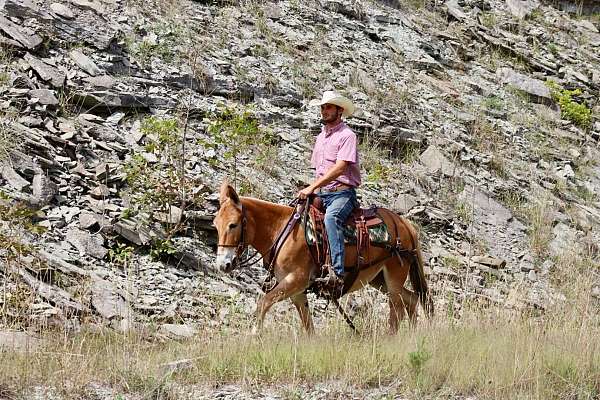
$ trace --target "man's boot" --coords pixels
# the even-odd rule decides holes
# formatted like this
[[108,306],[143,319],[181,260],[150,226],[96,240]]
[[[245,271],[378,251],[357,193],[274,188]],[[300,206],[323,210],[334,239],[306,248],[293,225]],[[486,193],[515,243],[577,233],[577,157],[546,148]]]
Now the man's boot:
[[336,274],[331,265],[327,264],[326,267],[328,271],[327,276],[315,279],[315,283],[327,290],[333,292],[337,290],[342,290],[344,283],[344,279]]
[[315,282],[328,287],[334,287],[343,286],[344,281],[342,277],[337,276],[336,274],[332,272],[326,276],[321,278],[317,278],[316,277]]

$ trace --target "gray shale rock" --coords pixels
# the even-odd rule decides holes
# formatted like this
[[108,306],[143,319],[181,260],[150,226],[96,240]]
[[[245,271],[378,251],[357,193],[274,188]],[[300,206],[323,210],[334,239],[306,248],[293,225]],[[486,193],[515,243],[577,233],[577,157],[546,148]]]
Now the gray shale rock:
[[427,169],[429,174],[433,175],[442,173],[441,174],[449,177],[458,175],[460,171],[455,165],[446,158],[437,146],[433,145],[428,147],[426,151],[422,153],[419,159],[420,163],[424,165]]
[[38,206],[42,206],[50,203],[58,191],[57,185],[46,175],[39,169],[34,176],[32,183],[33,199],[34,203]]
[[147,95],[140,95],[133,93],[120,93],[108,91],[98,91],[94,92],[81,92],[73,94],[72,102],[79,105],[92,109],[96,112],[107,113],[111,113],[122,109],[142,112],[147,111],[151,108],[158,108],[167,109],[175,107],[176,103],[173,99],[164,97]]
[[77,228],[70,228],[66,235],[67,241],[73,245],[82,255],[89,255],[95,258],[100,259],[104,258],[109,251],[103,247],[104,239],[101,235],[93,235],[86,231],[81,230]]
[[159,332],[168,336],[175,339],[190,338],[194,336],[198,333],[197,329],[185,324],[164,324],[160,326]]
[[540,6],[539,2],[535,0],[506,0],[506,4],[508,8],[512,15],[520,19],[524,19]]
[[67,6],[63,4],[59,3],[52,3],[50,6],[51,11],[63,18],[67,19],[72,20],[75,16],[71,9]]
[[0,175],[7,181],[8,185],[18,191],[22,191],[22,189],[27,187],[31,184],[15,171],[11,165],[11,163],[5,163],[0,166]]
[[15,41],[4,43],[11,44],[16,47],[21,47],[29,50],[33,50],[43,43],[43,39],[39,35],[27,28],[14,23],[0,15],[0,31],[4,32],[4,33]]
[[531,100],[535,102],[549,105],[553,104],[551,97],[550,91],[543,81],[529,77],[513,70],[513,69],[504,67],[498,69],[496,73],[501,82],[512,86],[530,96]]
[[21,19],[34,18],[48,21],[53,18],[47,13],[37,4],[31,0],[0,0],[0,7],[5,11],[8,16],[12,17],[16,17]]
[[55,67],[27,53],[24,58],[24,59],[35,72],[43,81],[51,83],[52,87],[58,88],[62,87],[66,80],[65,74],[60,71]]
[[130,305],[118,294],[116,286],[110,281],[102,279],[97,276],[93,276],[92,291],[92,305],[97,312],[106,320],[110,320],[114,318],[129,319],[134,315]]
[[102,74],[102,70],[96,65],[92,59],[78,50],[72,50],[69,54],[76,64],[84,71],[91,76],[96,76]]
[[459,5],[457,1],[458,0],[447,0],[444,4],[447,10],[448,14],[452,16],[454,18],[459,21],[463,21],[468,19],[469,17],[468,16],[462,9]]
[[45,105],[49,105],[54,106],[59,104],[58,100],[55,96],[53,91],[48,89],[37,89],[28,91],[31,98],[36,98],[40,104]]

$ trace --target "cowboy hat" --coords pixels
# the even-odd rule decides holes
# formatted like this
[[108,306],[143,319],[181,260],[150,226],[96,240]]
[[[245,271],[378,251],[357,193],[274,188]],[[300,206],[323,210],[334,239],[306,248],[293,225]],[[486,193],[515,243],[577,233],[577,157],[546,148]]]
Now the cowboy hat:
[[322,99],[314,99],[309,102],[309,106],[320,106],[324,104],[332,104],[340,107],[344,110],[342,114],[344,117],[348,117],[352,115],[356,109],[352,102],[347,98],[334,91],[324,91],[323,94]]

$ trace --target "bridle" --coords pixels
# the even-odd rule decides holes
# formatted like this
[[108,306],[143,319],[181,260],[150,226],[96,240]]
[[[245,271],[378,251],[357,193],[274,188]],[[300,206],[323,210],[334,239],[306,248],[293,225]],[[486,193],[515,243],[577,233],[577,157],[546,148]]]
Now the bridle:
[[[242,204],[240,204],[242,216],[241,228],[241,232],[239,242],[236,244],[217,244],[218,247],[232,248],[236,247],[236,253],[234,259],[235,263],[233,268],[237,268],[241,266],[242,263],[238,262],[247,247],[245,238],[246,236],[245,232],[247,224],[247,220],[245,211]],[[258,251],[250,257],[243,261],[245,262],[254,257],[258,252]]]
[[[265,258],[262,256],[251,262],[254,257],[259,254],[259,251],[255,249],[254,253],[245,258],[243,261],[240,261],[241,257],[248,246],[248,245],[245,241],[246,236],[245,231],[247,224],[246,214],[242,204],[240,204],[242,216],[242,222],[240,238],[238,244],[218,244],[217,246],[221,247],[236,248],[236,253],[231,270],[242,267],[248,267],[254,265]],[[264,254],[270,254],[270,261],[267,270],[271,273],[278,248],[283,244],[293,225],[290,225],[292,221],[296,222],[300,217],[300,215],[296,209],[294,209],[284,229],[279,233],[274,241]],[[299,199],[294,199],[287,205],[295,207],[299,203]]]
[[[274,285],[268,286],[268,281],[274,277],[274,272],[275,260],[280,249],[297,222],[300,220],[303,210],[307,209],[307,201],[296,198],[289,203],[289,206],[294,206],[294,209],[284,228],[279,233],[274,241],[265,253],[269,255],[268,264],[264,265],[268,272],[261,286],[263,292],[268,293],[274,288]],[[248,267],[253,265],[264,259],[264,255],[251,262],[249,261],[253,258],[260,252],[257,250],[243,261],[238,261],[248,245],[245,242],[245,231],[247,224],[247,219],[243,205],[241,205],[242,221],[240,240],[238,244],[217,244],[221,247],[236,247],[236,253],[231,270],[242,267]],[[339,303],[338,298],[333,298],[332,300],[340,313],[354,332],[358,332],[351,319]]]

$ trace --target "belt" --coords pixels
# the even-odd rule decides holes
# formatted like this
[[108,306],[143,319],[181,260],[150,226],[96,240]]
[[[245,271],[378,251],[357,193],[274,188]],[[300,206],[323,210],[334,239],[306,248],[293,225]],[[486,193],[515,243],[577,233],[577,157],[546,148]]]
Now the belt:
[[319,188],[314,192],[317,193],[326,193],[337,192],[350,189],[353,189],[354,187],[349,185],[343,184],[339,184],[333,188],[329,189],[323,187]]

